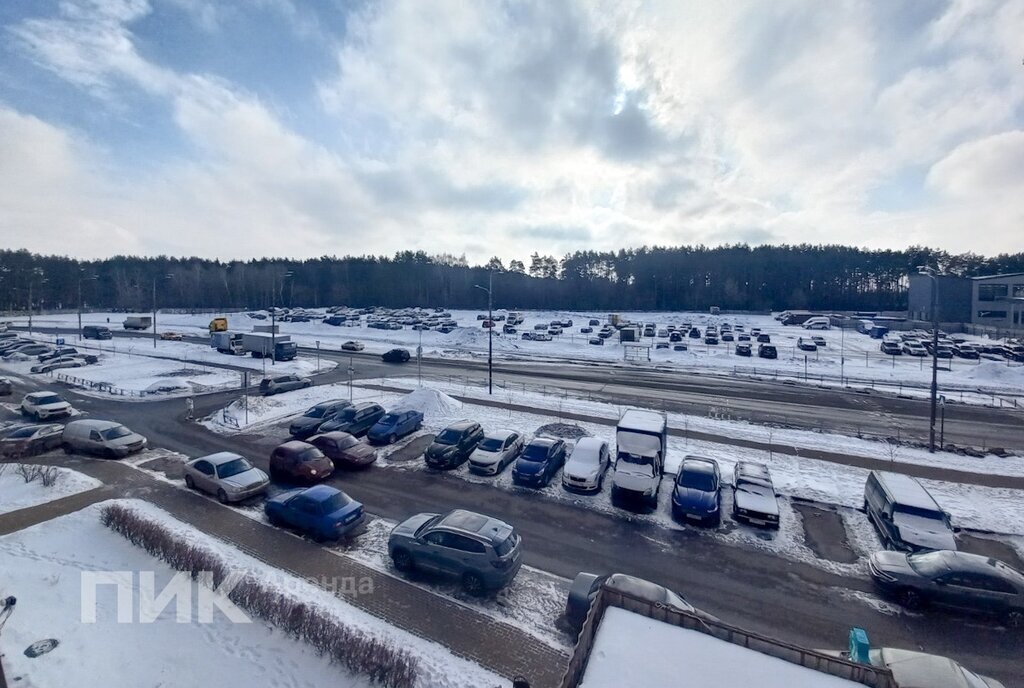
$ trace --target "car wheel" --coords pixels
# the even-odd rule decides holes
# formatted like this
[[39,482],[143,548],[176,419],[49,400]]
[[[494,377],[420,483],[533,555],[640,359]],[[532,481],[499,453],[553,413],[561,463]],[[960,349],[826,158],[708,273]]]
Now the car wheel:
[[483,580],[481,576],[474,572],[466,572],[462,578],[462,584],[464,591],[473,596],[478,596],[482,594],[484,590]]
[[279,516],[274,512],[270,512],[267,514],[270,524],[280,528],[283,524],[283,522]]
[[312,386],[312,383],[310,382],[306,382],[305,384],[304,382],[303,388],[308,388]]
[[32,414],[32,419],[33,417],[34,422],[39,423],[42,419],[41,415],[37,412]]
[[64,453],[70,455],[74,453],[74,450],[70,444],[65,443],[62,447]]
[[905,607],[912,610],[919,609],[922,605],[922,600],[921,596],[917,591],[910,589],[905,589],[899,593],[898,597],[901,604]]
[[399,571],[407,573],[414,571],[415,567],[415,563],[410,553],[403,549],[396,549],[392,554],[392,559],[395,566]]
[[1006,627],[1013,629],[1019,629],[1024,628],[1024,611],[1018,610],[1010,610],[1005,613],[1003,617],[1003,622]]
[[393,433],[387,439],[387,443],[390,444],[394,444],[397,440],[397,436]]
[[194,481],[191,475],[186,475],[184,480],[186,485],[189,489],[195,489],[195,486]]
[[229,501],[227,493],[222,489],[217,490],[217,497],[219,501],[223,504],[228,504]]
[[326,538],[324,536],[320,531],[316,530],[311,533],[311,539],[315,542],[319,544],[324,542]]

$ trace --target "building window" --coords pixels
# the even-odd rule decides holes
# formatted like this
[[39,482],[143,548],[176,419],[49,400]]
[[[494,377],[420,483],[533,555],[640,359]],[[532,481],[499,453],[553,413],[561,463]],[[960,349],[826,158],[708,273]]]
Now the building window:
[[979,310],[976,316],[980,319],[1006,319],[1007,315],[1007,311],[985,310]]
[[1003,284],[979,284],[978,297],[979,301],[986,301],[990,302],[998,299],[1008,297],[1009,285]]
[[1024,284],[1014,284],[1012,287],[1012,297],[1024,297]]

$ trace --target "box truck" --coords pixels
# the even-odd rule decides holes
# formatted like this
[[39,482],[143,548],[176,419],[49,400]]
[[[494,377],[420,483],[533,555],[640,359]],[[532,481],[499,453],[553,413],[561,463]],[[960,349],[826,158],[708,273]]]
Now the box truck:
[[658,492],[663,474],[667,441],[667,418],[664,413],[647,410],[629,409],[621,416],[616,429],[616,454],[612,484],[612,498],[640,500],[654,506],[657,504]]
[[127,316],[123,322],[123,328],[126,330],[142,330],[150,328],[152,325],[152,320],[151,316]]
[[273,335],[269,333],[243,333],[242,342],[244,350],[256,358],[271,357],[279,361],[293,360],[297,354],[297,345],[291,341],[289,335]]
[[241,355],[245,353],[241,333],[226,332],[215,332],[211,334],[210,346],[221,353],[235,355]]

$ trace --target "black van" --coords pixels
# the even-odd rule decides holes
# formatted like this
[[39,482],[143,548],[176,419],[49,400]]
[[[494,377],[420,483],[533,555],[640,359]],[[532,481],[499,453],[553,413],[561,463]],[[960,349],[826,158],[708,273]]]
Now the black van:
[[942,510],[932,496],[915,478],[901,474],[873,471],[868,476],[865,487],[865,512],[877,529],[887,548],[913,552],[957,549],[948,513]]
[[112,333],[110,329],[104,326],[87,325],[82,328],[82,337],[85,339],[107,340],[112,339]]

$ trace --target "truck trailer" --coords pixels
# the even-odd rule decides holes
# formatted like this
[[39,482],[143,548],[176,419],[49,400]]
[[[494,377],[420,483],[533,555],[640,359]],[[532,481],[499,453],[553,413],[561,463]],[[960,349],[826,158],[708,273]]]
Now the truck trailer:
[[152,316],[127,316],[123,322],[123,328],[126,330],[144,330],[150,328],[152,325]]
[[667,441],[667,418],[665,413],[646,410],[628,409],[621,417],[616,428],[616,456],[612,481],[612,500],[634,499],[656,506],[660,484],[663,475]]
[[244,350],[256,358],[271,357],[278,361],[285,361],[294,359],[297,355],[297,345],[291,341],[289,335],[274,335],[270,333],[254,332],[242,334],[242,343]]
[[241,355],[245,353],[241,333],[224,331],[211,333],[210,346],[221,353],[233,355]]

